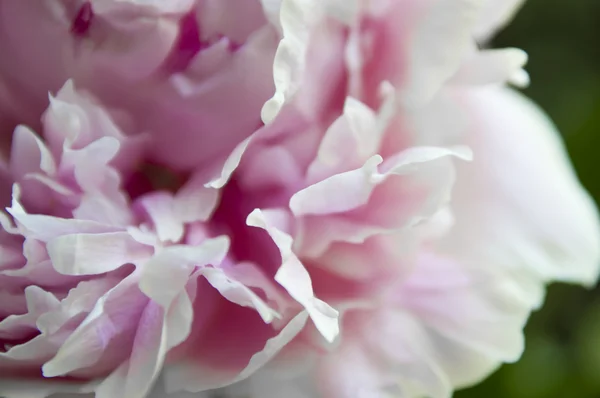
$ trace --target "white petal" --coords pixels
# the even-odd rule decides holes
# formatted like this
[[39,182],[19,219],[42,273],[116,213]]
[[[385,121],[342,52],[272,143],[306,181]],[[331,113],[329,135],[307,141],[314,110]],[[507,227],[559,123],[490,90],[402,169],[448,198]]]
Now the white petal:
[[230,155],[226,159],[220,172],[218,177],[216,177],[208,183],[207,182],[206,187],[218,189],[223,187],[226,184],[233,173],[238,166],[241,160],[243,155],[251,141],[252,137],[251,136],[236,146]]
[[445,81],[455,73],[467,51],[472,44],[472,29],[484,0],[433,0],[422,3],[423,15],[419,21],[416,29],[410,36],[408,60],[407,81],[403,86],[399,88],[403,102],[410,106],[422,104],[431,99]]
[[275,57],[273,71],[276,91],[273,97],[264,104],[261,114],[262,121],[267,124],[273,121],[281,108],[295,93],[299,88],[306,64],[306,56],[311,30],[323,16],[325,11],[325,2],[314,0],[282,0],[280,8],[280,20],[283,33],[283,38],[278,47]]
[[19,201],[20,193],[20,189],[18,185],[14,183],[13,190],[13,198],[11,207],[6,209],[17,223],[17,230],[11,227],[9,220],[4,217],[0,217],[4,229],[12,233],[19,233],[25,236],[43,241],[48,241],[55,237],[67,234],[86,233],[97,233],[114,232],[119,231],[119,228],[93,221],[70,219],[37,214],[28,214]]
[[210,264],[219,264],[227,253],[229,246],[229,241],[226,235],[212,239],[206,240],[197,246],[189,246],[179,245],[167,247],[159,252],[142,266],[142,274],[140,282],[140,288],[145,294],[164,308],[168,308],[180,292],[184,289],[193,269],[197,266],[201,267]]
[[474,116],[472,133],[466,138],[478,156],[471,165],[460,165],[453,201],[453,211],[456,216],[456,224],[449,237],[448,248],[460,252],[470,260],[524,275],[536,275],[539,281],[556,280],[594,285],[597,279],[600,263],[600,233],[598,212],[592,200],[578,182],[558,133],[545,115],[532,103],[517,93],[507,89],[491,88],[471,91],[463,98]]
[[35,135],[33,131],[24,126],[18,126],[14,131],[12,147],[11,153],[10,168],[13,173],[20,177],[32,172],[40,170],[49,175],[54,175],[56,172],[56,165],[52,154],[41,139]]
[[213,212],[218,202],[219,194],[217,190],[205,187],[200,176],[194,176],[180,189],[176,193],[174,199],[174,209],[176,218],[180,220],[184,223],[189,223],[197,221],[207,221]]
[[454,259],[423,253],[419,258],[415,271],[397,291],[398,302],[424,328],[423,343],[432,347],[431,357],[456,388],[471,384],[480,380],[491,372],[502,362],[513,362],[519,358],[524,348],[522,329],[531,309],[529,303],[518,299],[518,284],[501,272],[487,269],[478,269],[470,264],[463,266]]
[[480,41],[484,41],[488,39],[500,29],[504,27],[513,17],[525,0],[485,0],[485,4],[481,11],[476,25],[474,31],[475,37]]
[[160,241],[165,242],[176,243],[180,241],[184,234],[184,224],[182,220],[175,216],[176,209],[173,197],[171,193],[158,191],[159,192],[153,192],[140,198],[137,202],[147,213],[155,229]]
[[260,297],[249,288],[243,284],[227,275],[223,270],[215,268],[203,268],[201,273],[215,289],[217,289],[221,295],[230,301],[239,305],[256,309],[259,314],[266,323],[270,323],[276,318],[280,317],[278,313],[270,308]]
[[382,166],[383,172],[378,171],[378,167],[383,161],[380,155],[376,155],[367,160],[363,166],[359,169],[335,175],[320,182],[312,185],[294,194],[290,200],[290,208],[295,216],[339,213],[354,209],[368,202],[369,198],[375,187],[383,182],[390,176],[409,173],[425,163],[449,156],[455,156],[469,161],[472,155],[469,149],[464,147],[447,148],[435,147],[416,147],[410,148],[387,160]]
[[126,264],[135,262],[148,257],[152,254],[152,248],[141,244],[135,240],[126,232],[113,232],[115,233],[92,234],[81,233],[60,236],[49,241],[47,245],[47,249],[54,268],[60,273],[68,275],[96,275],[112,271]]
[[[527,62],[528,58],[527,53],[519,49],[513,48],[506,48],[504,49],[497,49],[477,51],[467,59],[455,76],[451,80],[449,83],[459,85],[463,84],[480,85],[510,82],[514,80],[519,84],[519,76],[526,72],[522,69]],[[528,83],[527,79],[523,82],[521,78],[522,85]]]
[[291,296],[306,309],[318,330],[328,342],[333,342],[339,333],[338,312],[327,304],[315,297],[312,286],[312,282],[309,274],[304,266],[292,251],[292,237],[275,227],[269,218],[270,212],[261,212],[258,208],[248,216],[247,225],[264,229],[270,236],[279,249],[282,259],[282,263],[275,276],[275,280],[286,289]]

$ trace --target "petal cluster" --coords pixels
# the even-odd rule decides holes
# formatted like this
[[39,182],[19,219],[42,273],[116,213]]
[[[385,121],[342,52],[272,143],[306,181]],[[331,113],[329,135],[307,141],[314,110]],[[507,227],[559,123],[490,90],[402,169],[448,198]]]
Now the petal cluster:
[[0,397],[49,396],[56,393],[93,394],[98,398],[192,397],[315,398],[451,397],[453,390],[476,383],[502,363],[518,360],[523,349],[522,329],[531,311],[542,304],[546,282],[558,281],[594,285],[600,266],[600,230],[595,206],[576,180],[554,127],[541,111],[507,85],[527,85],[526,54],[518,49],[484,49],[484,42],[508,21],[522,1],[472,0],[199,0],[156,1],[120,0],[50,0],[44,3],[0,0],[0,200],[6,209],[0,217]]

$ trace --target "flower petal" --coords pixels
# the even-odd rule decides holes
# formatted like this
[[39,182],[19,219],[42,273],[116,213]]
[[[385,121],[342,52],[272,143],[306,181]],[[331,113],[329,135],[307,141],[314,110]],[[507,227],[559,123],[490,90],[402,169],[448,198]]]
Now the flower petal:
[[472,90],[463,97],[472,112],[471,131],[466,139],[478,155],[472,165],[459,165],[459,178],[455,188],[452,209],[456,216],[456,225],[448,237],[447,248],[454,253],[459,252],[466,261],[499,267],[508,272],[533,275],[545,282],[556,280],[584,284],[591,287],[597,281],[600,258],[600,241],[599,216],[592,200],[579,183],[568,160],[567,154],[553,125],[536,106],[514,91],[500,88]]
[[290,320],[276,335],[268,339],[262,348],[251,356],[246,365],[242,369],[236,370],[234,374],[230,371],[220,371],[216,369],[211,369],[210,364],[205,364],[199,363],[200,358],[195,358],[195,362],[184,362],[171,364],[165,368],[165,376],[166,390],[170,393],[175,392],[183,388],[188,391],[202,391],[226,386],[245,379],[262,367],[271,359],[299,333],[304,327],[308,318],[308,314],[303,311]]
[[126,232],[112,232],[114,233],[90,234],[84,233],[63,235],[50,240],[47,244],[48,253],[55,269],[62,274],[71,275],[96,275],[112,271],[126,264],[133,263],[148,257],[152,254],[152,248],[139,243]]
[[375,187],[383,182],[390,176],[404,174],[418,168],[420,164],[430,162],[448,156],[455,156],[467,160],[471,158],[470,150],[464,147],[448,148],[424,147],[410,148],[387,160],[382,166],[383,172],[378,171],[378,166],[384,162],[380,155],[376,155],[367,160],[361,168],[343,173],[338,174],[310,186],[294,194],[290,200],[290,208],[296,216],[340,213],[354,209],[366,203]]
[[508,23],[519,9],[525,0],[485,0],[484,5],[481,11],[476,25],[474,31],[475,37],[480,41],[485,41],[491,38],[491,36]]
[[309,274],[304,266],[292,251],[292,237],[274,226],[271,216],[276,215],[269,212],[256,209],[247,217],[247,225],[263,229],[267,232],[277,246],[281,254],[282,259],[282,263],[275,276],[275,280],[285,288],[291,296],[305,308],[319,331],[327,341],[331,342],[339,335],[338,312],[327,304],[314,296],[311,279]]
[[140,285],[141,290],[150,298],[165,308],[169,308],[170,304],[185,287],[192,272],[196,266],[200,267],[210,264],[219,264],[226,254],[229,247],[229,241],[226,235],[212,239],[208,239],[198,246],[173,245],[163,249],[143,264]]
[[522,69],[525,65],[528,59],[527,53],[522,50],[514,48],[507,48],[503,49],[496,49],[476,51],[469,57],[454,76],[449,83],[455,85],[480,85],[509,82],[521,86],[526,86],[529,82],[527,78],[525,81],[520,80],[521,75],[528,76],[526,72]]

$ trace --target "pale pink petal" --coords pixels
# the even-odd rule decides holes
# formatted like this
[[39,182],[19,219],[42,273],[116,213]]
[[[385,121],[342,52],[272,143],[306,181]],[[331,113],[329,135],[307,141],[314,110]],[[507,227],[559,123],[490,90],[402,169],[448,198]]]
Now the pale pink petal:
[[528,80],[522,81],[520,77],[524,74],[527,75],[523,68],[527,61],[528,57],[524,51],[514,48],[506,48],[504,49],[496,49],[476,51],[468,58],[452,78],[449,83],[453,85],[480,85],[509,82],[523,86],[528,85]]
[[438,349],[433,353],[434,359],[443,370],[455,388],[473,384],[489,374],[502,362],[513,362],[519,358],[524,348],[522,329],[531,309],[527,302],[515,300],[519,287],[509,278],[492,270],[476,270],[458,265],[454,259],[441,257],[424,253],[420,258],[414,272],[407,280],[394,299],[399,304],[427,327],[427,338],[433,342],[433,347],[446,347],[446,350]]
[[28,214],[13,205],[8,211],[16,220],[26,236],[44,241],[47,241],[57,236],[76,233],[100,233],[117,232],[120,228],[107,225],[92,221],[70,219],[34,214]]
[[184,225],[183,221],[174,216],[176,210],[173,196],[171,193],[163,191],[156,191],[139,198],[137,202],[138,206],[146,212],[149,219],[153,225],[159,240],[165,242],[176,242],[180,241],[184,234]]
[[218,35],[223,35],[237,43],[242,43],[246,42],[251,34],[263,26],[266,22],[264,13],[259,0],[249,0],[241,3],[236,0],[203,0],[197,7],[196,12],[198,16],[199,23],[202,28],[202,39],[210,38]]
[[474,29],[475,36],[478,40],[483,41],[490,39],[492,35],[505,26],[513,17],[525,1],[523,0],[485,0],[484,5],[481,11]]
[[[422,2],[418,24],[412,33],[408,50],[409,63],[406,69],[405,85],[394,85],[399,88],[403,99],[408,105],[413,101],[420,103],[429,99],[435,94],[445,80],[452,76],[458,68],[463,56],[471,43],[471,30],[481,8],[482,0],[435,0]],[[414,7],[414,5],[407,5],[407,7]],[[407,15],[403,19],[411,18]]]
[[44,130],[44,136],[57,159],[65,149],[80,149],[103,137],[113,137],[119,141],[119,152],[111,163],[122,172],[129,172],[139,162],[148,137],[143,135],[131,137],[125,136],[120,127],[115,124],[114,118],[116,114],[111,115],[90,95],[82,91],[76,90],[73,80],[68,80],[55,96],[50,96],[49,106],[43,116]]
[[10,168],[15,179],[20,179],[26,176],[30,173],[40,171],[53,176],[56,172],[56,164],[52,155],[42,140],[36,136],[34,132],[24,126],[20,126],[15,129],[13,141],[13,146],[11,152],[11,161]]
[[212,214],[217,204],[219,197],[219,193],[216,189],[212,189],[205,186],[202,176],[192,176],[189,181],[181,188],[177,192],[174,197],[175,217],[185,223],[190,223],[198,221],[207,221]]
[[[147,305],[148,299],[137,289],[136,282],[137,276],[133,274],[101,296],[93,308],[82,323],[67,338],[54,357],[42,366],[45,377],[52,377],[73,374],[88,377],[119,365],[129,355],[124,349],[132,339],[132,334],[136,329],[131,327],[139,322],[142,312]],[[90,374],[88,369],[94,364]]]
[[[310,186],[292,196],[290,203],[291,210],[297,216],[339,213],[354,209],[366,203],[375,187],[383,182],[390,176],[405,174],[417,168],[423,163],[431,162],[440,158],[448,156],[454,156],[464,159],[470,159],[472,153],[466,148],[451,148],[418,147],[409,149],[388,160],[384,163],[382,158],[378,154],[372,157],[359,169],[335,175],[327,179]],[[382,171],[377,170],[380,164]]]
[[278,46],[273,67],[273,74],[276,90],[274,96],[265,103],[261,112],[262,121],[266,124],[274,120],[282,107],[300,88],[307,60],[306,58],[311,30],[325,15],[325,4],[317,1],[282,0],[279,17],[281,22],[283,37]]
[[153,249],[136,241],[126,232],[113,232],[115,233],[91,234],[82,233],[78,234],[62,235],[48,241],[47,246],[48,253],[55,269],[62,274],[71,275],[96,275],[112,271],[128,263],[135,263],[152,255]]
[[[394,2],[376,1],[370,2],[367,15],[373,19],[358,28],[356,35],[350,43],[354,47],[349,50],[349,65],[352,70],[360,72],[361,76],[357,83],[355,78],[353,91],[357,91],[366,97],[367,103],[371,105],[373,94],[382,81],[388,80],[399,90],[399,101],[409,109],[425,104],[432,99],[442,86],[458,69],[464,57],[473,45],[472,32],[484,0],[429,0],[417,2],[408,0]],[[370,42],[368,38],[373,36],[379,38]],[[356,57],[363,57],[364,62],[357,61]]]
[[218,189],[223,187],[228,181],[232,174],[238,166],[247,148],[251,141],[251,137],[249,137],[236,146],[232,152],[226,159],[223,165],[221,170],[219,172],[219,176],[210,181],[206,186],[212,188]]
[[283,0],[261,0],[260,2],[262,6],[265,16],[274,27],[276,27],[281,33],[280,13],[281,5],[283,2]]
[[192,327],[193,311],[190,299],[185,291],[178,294],[168,308],[164,308],[157,303],[150,301],[143,310],[133,341],[132,351],[129,360],[124,362],[96,388],[96,396],[101,398],[118,397],[126,398],[135,397],[143,398],[149,393],[158,377],[163,365],[168,350],[183,342],[188,336]]
[[487,262],[508,272],[518,272],[535,275],[543,281],[559,280],[594,285],[598,275],[597,267],[600,257],[600,232],[598,226],[598,214],[590,197],[581,187],[568,161],[566,152],[554,127],[538,108],[518,94],[506,88],[472,90],[464,96],[472,112],[471,133],[465,138],[478,155],[471,166],[460,166],[458,172],[462,177],[458,180],[453,201],[453,210],[456,215],[456,224],[448,239],[447,247],[455,249],[469,262]]
[[262,367],[270,360],[302,330],[308,318],[307,312],[301,312],[288,322],[286,326],[275,335],[267,340],[263,347],[251,356],[246,362],[242,368],[238,369],[223,370],[213,369],[209,366],[198,362],[202,358],[198,358],[193,362],[182,362],[165,368],[165,375],[166,391],[173,392],[183,389],[190,391],[203,391],[209,389],[219,388],[244,379],[248,377]]
[[362,102],[350,97],[346,98],[343,114],[329,127],[320,143],[316,158],[309,167],[307,174],[307,180],[311,183],[340,172],[360,166],[372,156],[378,153],[386,131],[392,118],[397,111],[394,88],[388,84],[382,84],[381,90],[384,100],[380,110],[377,114]]
[[241,306],[248,307],[256,309],[265,323],[269,323],[280,316],[277,312],[273,310],[255,293],[249,288],[242,283],[228,276],[222,269],[214,268],[203,268],[200,272],[214,288],[218,290],[221,295],[228,300]]
[[170,304],[185,287],[195,267],[201,267],[211,264],[219,264],[227,252],[229,245],[228,237],[222,236],[217,238],[207,240],[196,246],[170,246],[163,249],[143,264],[140,285],[141,290],[153,300],[165,308],[169,308]]
[[0,338],[7,340],[13,339],[18,340],[24,335],[37,331],[36,322],[39,316],[56,308],[60,305],[59,300],[52,294],[36,286],[30,285],[25,290],[25,296],[27,303],[27,313],[20,315],[11,315],[0,321]]
[[24,369],[31,369],[32,366],[36,368],[36,374],[39,374],[39,369],[43,363],[53,358],[62,345],[81,322],[87,313],[92,310],[96,302],[104,293],[112,288],[119,281],[112,278],[106,278],[99,281],[82,282],[70,291],[66,298],[61,300],[59,306],[51,308],[46,312],[40,315],[36,321],[36,326],[41,333],[24,343],[12,346],[8,351],[0,354],[0,368],[6,369],[2,372]]
[[304,266],[292,251],[292,245],[293,241],[292,237],[274,226],[272,220],[272,216],[278,216],[267,211],[263,212],[257,209],[252,212],[248,217],[247,221],[248,225],[264,229],[269,235],[277,246],[281,254],[282,262],[275,276],[275,280],[285,288],[291,296],[305,308],[318,329],[327,341],[332,342],[337,336],[339,332],[339,327],[337,318],[338,312],[327,304],[314,296],[311,279]]

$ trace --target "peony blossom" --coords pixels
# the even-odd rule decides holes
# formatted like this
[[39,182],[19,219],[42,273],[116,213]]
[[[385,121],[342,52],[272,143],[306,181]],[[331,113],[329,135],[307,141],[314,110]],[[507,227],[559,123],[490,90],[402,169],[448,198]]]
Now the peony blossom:
[[522,1],[478,0],[51,0],[40,2],[0,0],[0,199],[6,211],[0,213],[0,397],[192,398],[318,398],[451,397],[453,390],[479,382],[502,363],[516,361],[523,351],[522,329],[531,311],[542,305],[545,285],[553,280],[594,286],[600,266],[600,233],[597,210],[575,176],[552,122],[534,105],[509,85],[527,85],[526,54],[518,49],[486,49],[484,43],[510,19]]

